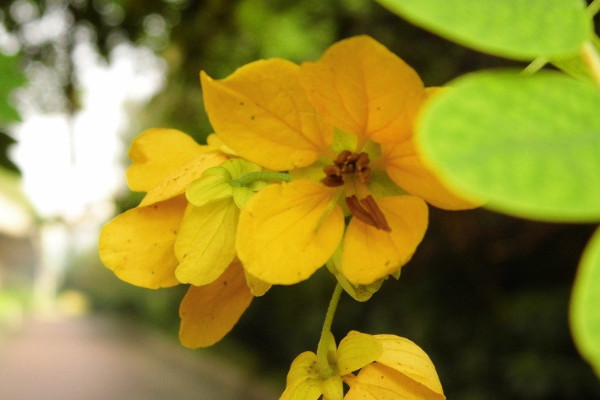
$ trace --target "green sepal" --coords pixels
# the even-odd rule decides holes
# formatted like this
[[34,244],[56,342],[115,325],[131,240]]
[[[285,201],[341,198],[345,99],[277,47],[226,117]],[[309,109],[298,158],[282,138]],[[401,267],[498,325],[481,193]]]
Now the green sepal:
[[219,172],[213,171],[212,174],[204,175],[200,178],[192,182],[186,191],[186,197],[190,203],[195,206],[200,207],[215,201],[224,199],[232,196],[233,192],[230,180],[225,177],[222,171],[229,174],[223,167],[216,167],[211,170],[220,170]]
[[402,189],[395,184],[388,175],[386,171],[381,169],[377,169],[372,171],[371,179],[368,184],[368,187],[371,193],[377,198],[391,196],[405,195],[408,193]]
[[329,146],[332,151],[336,155],[346,150],[351,152],[355,152],[358,144],[358,139],[357,135],[348,133],[337,128],[335,128],[334,136],[331,145]]
[[265,185],[258,182],[253,182],[248,185],[240,184],[237,179],[247,174],[259,172],[262,170],[260,166],[245,160],[239,158],[235,158],[227,161],[220,166],[207,169],[203,174],[201,178],[192,182],[186,191],[186,197],[191,204],[199,207],[214,201],[221,200],[226,198],[233,197],[236,206],[241,209],[255,192]]

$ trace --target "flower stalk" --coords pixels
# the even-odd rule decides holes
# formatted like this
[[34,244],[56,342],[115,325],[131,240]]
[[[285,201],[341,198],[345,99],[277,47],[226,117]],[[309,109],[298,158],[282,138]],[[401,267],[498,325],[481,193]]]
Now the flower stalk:
[[334,368],[330,363],[328,357],[328,351],[331,347],[335,348],[335,342],[332,347],[331,341],[335,339],[331,333],[331,327],[343,288],[337,282],[328,307],[327,312],[325,317],[317,350],[317,356],[321,373],[330,372],[332,376],[336,371],[330,371]]

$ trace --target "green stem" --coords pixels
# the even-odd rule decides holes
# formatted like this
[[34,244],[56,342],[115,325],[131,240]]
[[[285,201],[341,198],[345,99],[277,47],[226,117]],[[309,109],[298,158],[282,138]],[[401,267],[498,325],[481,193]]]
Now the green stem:
[[332,295],[327,311],[323,325],[317,351],[318,360],[322,371],[324,372],[332,368],[329,362],[328,355],[328,351],[331,346],[331,341],[333,337],[331,333],[331,327],[333,320],[341,295],[343,289],[339,283],[336,283],[336,286]]
[[587,8],[588,11],[591,17],[594,17],[600,10],[600,0],[594,0]]
[[[533,60],[530,64],[526,66],[522,72],[525,74],[533,74],[537,72],[545,66],[549,61],[547,58],[540,56]],[[600,10],[600,0],[595,0],[587,6],[587,11],[592,19]]]
[[548,62],[548,61],[549,60],[544,57],[537,57],[537,58],[533,60],[530,64],[526,66],[522,72],[522,73],[527,74],[533,74],[537,72],[543,68]]
[[244,174],[240,176],[236,179],[231,182],[232,186],[247,186],[251,184],[256,181],[283,181],[288,182],[292,180],[292,176],[287,173],[279,172],[257,171],[259,172],[251,172]]

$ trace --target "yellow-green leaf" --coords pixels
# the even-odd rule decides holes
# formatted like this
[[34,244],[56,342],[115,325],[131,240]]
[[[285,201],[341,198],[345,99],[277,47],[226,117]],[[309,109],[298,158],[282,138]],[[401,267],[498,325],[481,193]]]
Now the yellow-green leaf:
[[573,288],[570,309],[570,326],[576,345],[583,356],[592,366],[600,378],[600,228],[596,232],[587,246],[580,263]]
[[512,71],[487,71],[466,75],[453,82],[452,88],[433,98],[424,111],[419,126],[417,146],[436,173],[448,187],[470,198],[487,200],[486,207],[520,217],[551,221],[591,222],[600,220],[600,92],[594,85],[578,81],[561,73],[548,71],[529,76]]
[[454,210],[460,210],[474,208],[477,206],[473,203],[463,199],[445,186],[440,180],[423,162],[414,145],[414,141],[411,138],[404,141],[400,141],[382,145],[383,159],[386,171],[393,182],[410,194],[421,198],[430,204],[443,209]]
[[531,60],[539,56],[551,57],[568,55],[577,51],[592,32],[591,19],[586,12],[584,0],[467,0],[454,1],[442,0],[376,0],[380,3],[399,15],[416,24],[432,31],[448,39],[469,47],[496,55],[523,60]]

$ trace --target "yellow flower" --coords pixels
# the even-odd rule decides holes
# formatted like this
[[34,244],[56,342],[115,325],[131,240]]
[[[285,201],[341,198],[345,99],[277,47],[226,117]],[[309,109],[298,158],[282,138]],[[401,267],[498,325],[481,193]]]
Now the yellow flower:
[[[206,170],[226,163],[229,157],[212,146],[201,146],[183,132],[171,129],[150,129],[139,135],[132,143],[129,154],[133,162],[126,173],[131,190],[147,192],[140,205],[116,217],[101,229],[99,241],[99,251],[102,262],[121,279],[134,285],[153,289],[172,286],[182,283],[192,283],[181,305],[180,313],[182,320],[180,334],[181,343],[189,347],[209,346],[222,338],[233,326],[251,302],[253,294],[260,295],[267,291],[265,285],[246,273],[235,256],[233,239],[237,222],[237,208],[232,209],[226,199],[210,203],[205,207],[198,207],[188,203],[185,193],[189,186],[201,178]],[[204,229],[203,235],[198,234]]]
[[[316,62],[299,65],[280,59],[263,60],[246,65],[224,80],[216,81],[201,72],[205,106],[214,129],[223,142],[240,156],[269,170],[288,171],[295,178],[292,182],[269,185],[252,197],[240,214],[236,249],[247,271],[261,280],[274,284],[293,284],[307,278],[339,252],[336,268],[354,285],[369,285],[397,271],[409,261],[425,233],[428,219],[427,201],[437,206],[454,209],[472,207],[444,188],[422,164],[412,145],[413,121],[428,96],[423,84],[412,68],[371,38],[359,36],[336,43]],[[351,215],[347,228],[344,220]]]
[[[316,400],[322,396],[323,400],[359,400],[398,399],[441,400],[445,399],[441,385],[433,364],[425,352],[411,340],[393,335],[369,335],[352,330],[340,343],[336,350],[334,343],[325,360],[320,359],[318,355],[312,352],[303,352],[293,362],[287,377],[286,388],[279,400]],[[343,382],[350,388],[344,396]],[[352,372],[360,370],[356,375]]]

